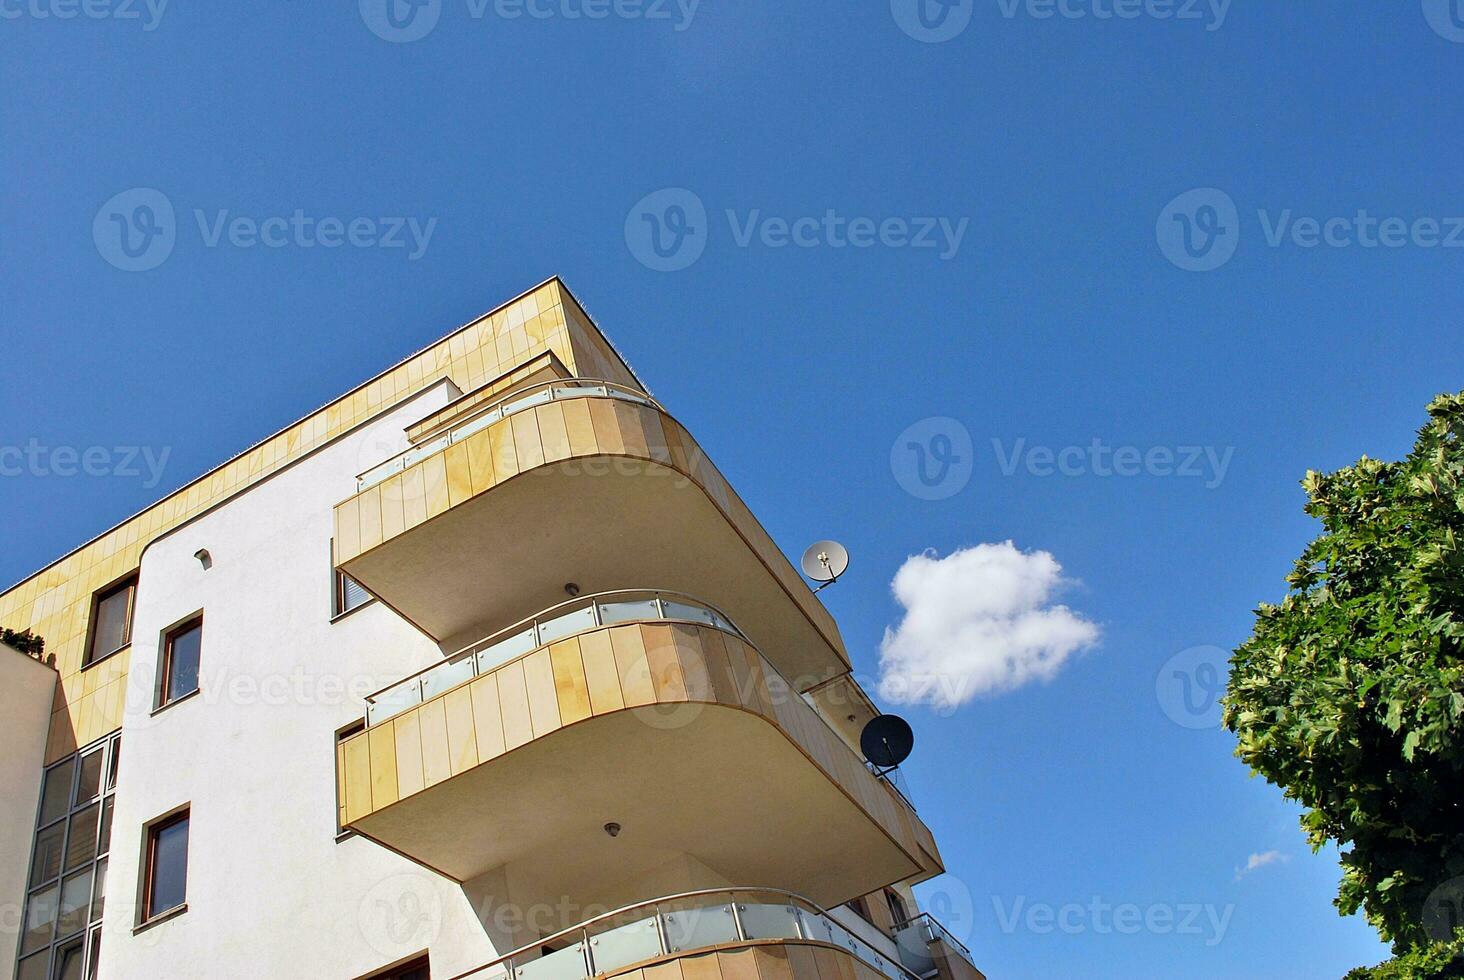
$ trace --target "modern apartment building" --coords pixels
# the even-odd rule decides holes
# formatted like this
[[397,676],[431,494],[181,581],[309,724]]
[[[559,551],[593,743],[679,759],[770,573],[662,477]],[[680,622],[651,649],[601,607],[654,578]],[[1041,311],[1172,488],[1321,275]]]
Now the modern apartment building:
[[0,649],[0,705],[7,723],[0,800],[0,959],[20,980],[191,977],[729,980],[980,980],[966,950],[917,907],[910,887],[944,872],[934,837],[904,794],[861,756],[859,734],[877,710],[856,682],[835,621],[694,439],[652,395],[557,278],[477,319],[91,541],[0,596],[0,626],[45,638],[43,656]]

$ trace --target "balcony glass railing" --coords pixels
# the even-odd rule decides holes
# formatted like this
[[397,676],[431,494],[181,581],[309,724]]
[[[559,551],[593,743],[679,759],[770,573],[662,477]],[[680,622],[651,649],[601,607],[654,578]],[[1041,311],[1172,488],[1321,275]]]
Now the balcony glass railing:
[[778,889],[735,889],[684,893],[611,912],[531,944],[453,980],[575,980],[611,974],[663,957],[682,955],[732,943],[777,940],[810,940],[842,947],[890,980],[917,980],[902,965],[853,934],[812,901]]
[[922,913],[909,920],[895,931],[894,937],[904,966],[911,972],[927,977],[936,971],[935,963],[929,951],[931,946],[939,941],[975,968],[974,960],[969,949],[949,932],[944,925],[929,913]]
[[480,675],[555,641],[616,623],[661,620],[682,621],[717,628],[745,640],[745,636],[719,609],[696,599],[674,592],[645,590],[609,592],[572,599],[499,631],[455,653],[441,663],[432,666],[367,697],[367,725],[373,726]]
[[614,398],[659,409],[659,405],[647,395],[632,388],[603,380],[572,378],[544,382],[515,391],[486,405],[468,418],[456,424],[449,430],[357,476],[357,493],[398,474],[423,459],[446,449],[451,445],[466,439],[495,423],[524,410],[553,401],[585,397]]

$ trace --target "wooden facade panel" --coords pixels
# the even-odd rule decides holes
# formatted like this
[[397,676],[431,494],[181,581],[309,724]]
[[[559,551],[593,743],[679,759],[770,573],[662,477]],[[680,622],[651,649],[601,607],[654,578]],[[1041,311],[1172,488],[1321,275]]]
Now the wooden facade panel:
[[450,777],[452,773],[443,699],[435,699],[424,703],[415,711],[420,721],[422,761],[425,784],[429,787]]
[[426,486],[424,472],[421,467],[413,467],[404,473],[402,487],[404,528],[410,529],[424,522],[427,518]]
[[369,550],[382,542],[382,526],[379,487],[374,487],[359,496],[360,548],[362,552]]
[[345,742],[343,749],[345,800],[345,820],[349,822],[370,813],[372,809],[371,792],[371,765],[367,738],[357,736]]
[[591,710],[595,714],[605,714],[625,707],[609,631],[601,630],[580,637],[580,647],[582,662],[586,677]]
[[533,410],[538,417],[538,425],[545,461],[550,463],[566,459],[571,455],[570,442],[564,410],[561,403],[553,402],[538,407]]
[[520,472],[527,471],[543,464],[545,460],[544,452],[538,428],[536,411],[531,410],[520,412],[509,419]]
[[640,629],[645,650],[647,664],[657,703],[679,702],[687,700],[686,690],[672,632],[672,627],[668,625],[642,625]]
[[522,661],[517,661],[499,669],[493,674],[497,677],[506,749],[513,749],[532,740],[534,736]]
[[360,555],[359,498],[353,498],[336,507],[335,513],[335,561],[340,563]]
[[567,725],[592,716],[587,677],[582,660],[580,640],[575,637],[550,645],[549,653],[553,676],[560,723]]
[[496,482],[501,483],[520,473],[520,468],[511,426],[499,423],[489,427],[488,432]]
[[400,797],[405,797],[422,790],[425,785],[422,757],[420,721],[417,712],[408,712],[392,720],[396,745],[396,759]]
[[638,626],[613,627],[609,632],[624,700],[627,708],[656,703],[656,692],[651,676],[641,632]]
[[403,488],[406,474],[399,474],[383,482],[380,486],[381,517],[383,540],[387,540],[405,531]]
[[565,401],[562,405],[571,454],[575,456],[595,455],[597,448],[594,429],[590,413],[590,404],[594,399],[577,398]]
[[396,760],[396,748],[393,726],[383,725],[368,731],[365,736],[369,743],[371,774],[371,809],[379,809],[397,801],[399,795]]
[[676,624],[670,627],[673,645],[676,652],[685,693],[685,699],[693,701],[715,701],[702,636],[714,632],[693,626]]
[[779,944],[752,947],[753,958],[758,970],[759,980],[794,980],[785,947]]
[[447,448],[443,454],[446,469],[449,506],[454,507],[461,505],[473,496],[473,482],[467,447],[464,443],[454,443]]
[[467,452],[472,482],[472,490],[474,494],[485,492],[497,483],[493,461],[491,434],[485,430],[476,433],[462,443]]
[[446,511],[450,502],[447,483],[447,474],[444,454],[438,453],[423,460],[416,466],[422,470],[424,485],[424,494],[427,518],[430,519]]
[[599,452],[610,455],[618,455],[625,453],[625,445],[620,429],[613,402],[606,399],[588,399],[592,424]]
[[714,952],[680,958],[681,969],[683,980],[723,980],[718,955]]
[[442,699],[446,720],[450,769],[453,776],[475,767],[479,763],[472,698],[468,685],[464,685],[446,694]]
[[467,686],[471,698],[478,757],[481,762],[486,762],[506,751],[502,713],[500,705],[497,678],[492,674],[477,678]]
[[718,951],[719,968],[723,980],[760,980],[756,961],[751,948]]

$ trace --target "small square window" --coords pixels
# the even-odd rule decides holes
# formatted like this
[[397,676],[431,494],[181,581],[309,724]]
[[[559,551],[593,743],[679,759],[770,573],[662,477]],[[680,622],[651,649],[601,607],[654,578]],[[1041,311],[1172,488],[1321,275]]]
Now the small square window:
[[157,822],[148,829],[144,872],[143,905],[145,922],[185,904],[189,837],[190,811],[185,810]]
[[119,651],[131,643],[132,622],[138,578],[135,574],[96,594],[93,600],[87,649],[84,654],[82,667],[86,667]]
[[166,636],[160,668],[160,688],[158,706],[161,707],[197,691],[203,626],[203,620],[201,616],[171,630]]
[[363,587],[343,571],[338,569],[334,571],[335,586],[333,592],[333,616],[340,616],[372,601],[374,597]]

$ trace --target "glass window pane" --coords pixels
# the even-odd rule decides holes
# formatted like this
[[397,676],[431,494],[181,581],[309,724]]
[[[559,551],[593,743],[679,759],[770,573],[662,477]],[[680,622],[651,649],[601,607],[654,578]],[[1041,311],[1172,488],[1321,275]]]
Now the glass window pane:
[[723,904],[701,908],[682,909],[666,913],[664,917],[667,934],[667,942],[671,952],[697,949],[734,941],[738,938],[731,905]]
[[800,917],[802,921],[805,938],[826,943],[833,942],[833,937],[831,932],[829,920],[824,916],[815,914],[806,910],[800,910]]
[[52,976],[56,980],[83,980],[83,954],[84,946],[82,942],[76,942],[57,951],[55,965]]
[[165,683],[165,702],[173,700],[197,689],[199,661],[201,649],[202,624],[200,623],[173,635],[169,640],[168,673]]
[[155,829],[152,834],[151,869],[151,884],[147,914],[151,917],[183,904],[186,892],[186,872],[189,824],[188,817]]
[[102,859],[96,867],[96,875],[91,904],[90,921],[95,922],[100,921],[104,910],[105,898],[106,877],[108,864],[107,859]]
[[61,869],[65,822],[59,822],[53,826],[37,833],[33,852],[31,876],[28,887],[34,888],[59,876]]
[[57,903],[60,888],[58,884],[30,896],[28,900],[24,935],[22,941],[22,953],[28,953],[49,944],[57,912]]
[[69,808],[75,759],[72,758],[48,770],[45,776],[40,821],[40,825],[45,825],[66,813]]
[[47,980],[46,972],[48,963],[49,950],[45,950],[20,962],[16,976],[18,980]]
[[100,829],[98,834],[97,853],[104,854],[109,851],[114,801],[114,797],[109,796],[103,802]]
[[478,652],[479,668],[480,673],[490,670],[534,649],[536,645],[533,627],[500,640]]
[[337,614],[350,611],[370,601],[371,595],[366,589],[349,576],[342,572],[338,572],[339,579],[338,590],[338,605]]
[[668,599],[662,601],[666,618],[688,620],[714,626],[715,621],[711,611],[703,607]]
[[108,765],[108,773],[106,783],[106,791],[109,792],[116,788],[120,754],[120,737],[115,737],[111,743],[111,753]]
[[128,620],[134,587],[134,583],[130,582],[98,599],[95,615],[96,619],[92,639],[92,645],[87,654],[87,663],[121,649],[130,640]]
[[422,675],[423,700],[429,699],[474,677],[474,661],[472,657],[466,656],[460,660],[443,664]]
[[81,757],[80,771],[73,806],[98,797],[100,791],[104,751],[99,749]]
[[656,601],[651,599],[608,602],[600,605],[601,622],[606,625],[621,622],[659,619],[660,615]]
[[99,808],[98,804],[93,804],[71,816],[70,831],[66,848],[65,870],[70,871],[92,861],[96,855]]
[[65,879],[62,885],[57,931],[59,936],[67,936],[79,931],[86,925],[90,907],[91,889],[91,869]]
[[591,605],[580,609],[565,613],[548,620],[540,620],[539,625],[538,643],[542,645],[595,627],[595,611]]
[[88,980],[96,980],[98,973],[98,967],[101,939],[101,928],[97,927],[91,932],[90,941],[90,953],[88,959],[88,965],[87,976]]

